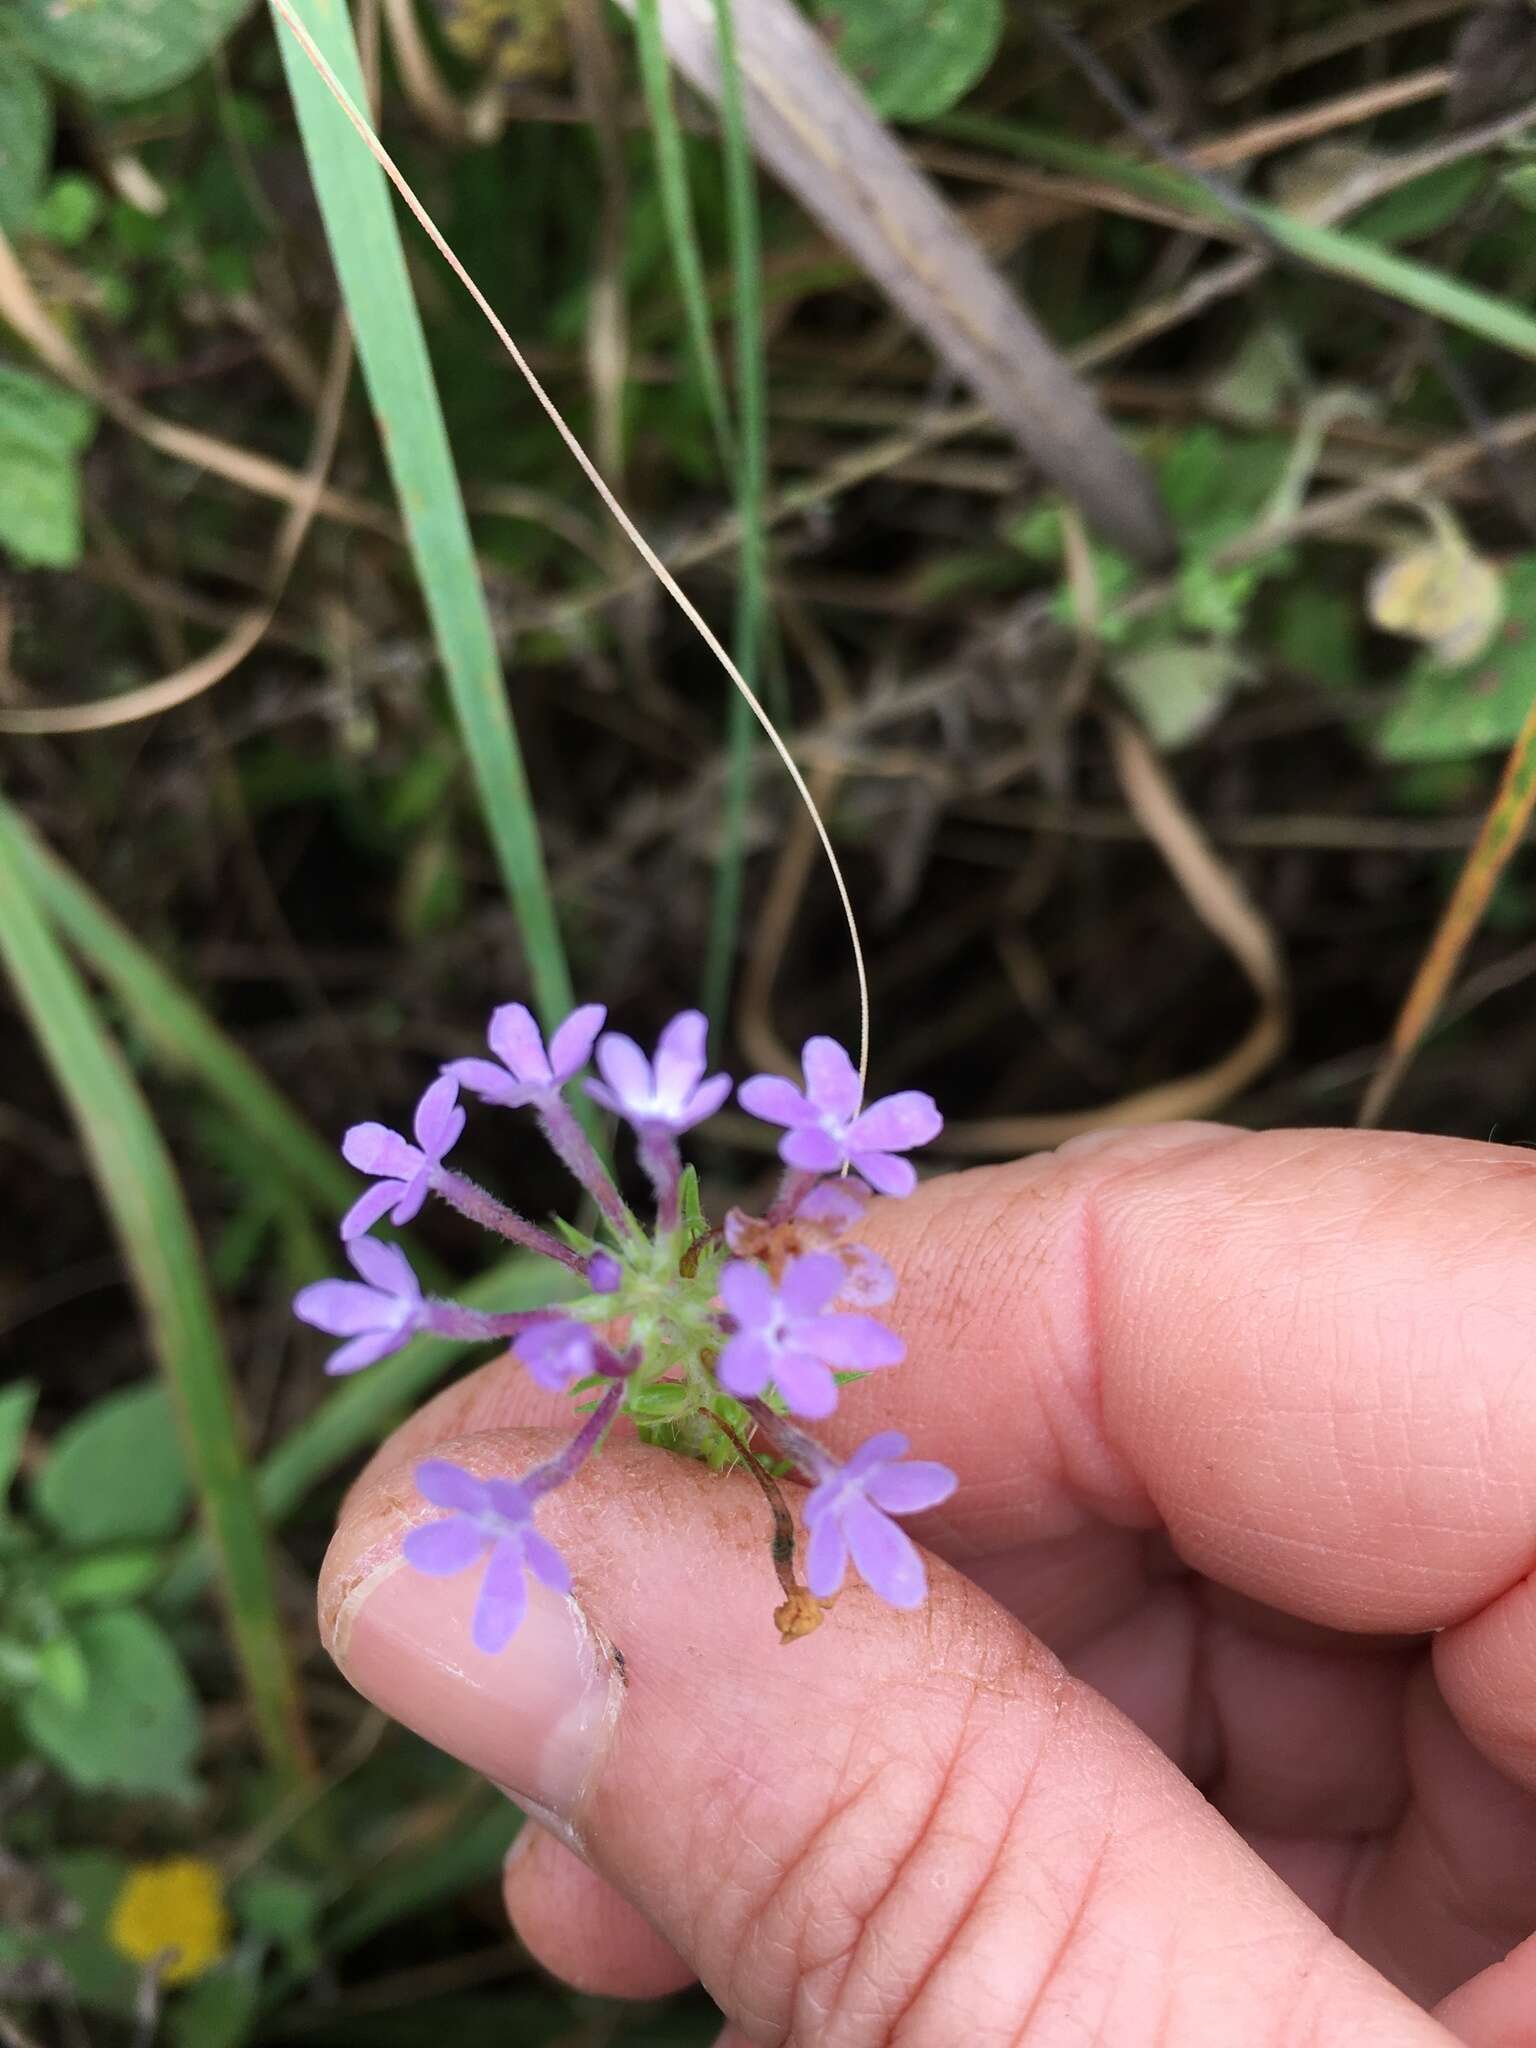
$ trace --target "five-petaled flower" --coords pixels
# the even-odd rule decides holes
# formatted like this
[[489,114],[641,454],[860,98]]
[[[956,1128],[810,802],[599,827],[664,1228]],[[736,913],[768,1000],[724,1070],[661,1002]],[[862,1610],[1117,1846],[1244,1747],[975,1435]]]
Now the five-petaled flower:
[[493,1013],[487,1033],[488,1044],[497,1059],[463,1058],[447,1063],[442,1071],[486,1102],[514,1109],[553,1097],[587,1065],[607,1011],[602,1004],[589,1004],[578,1008],[557,1027],[546,1046],[535,1017],[523,1003],[515,1002],[499,1006]]
[[829,1037],[812,1037],[803,1047],[804,1090],[779,1076],[757,1075],[744,1082],[737,1096],[743,1108],[762,1120],[787,1127],[779,1146],[780,1157],[791,1166],[813,1173],[833,1173],[851,1165],[879,1194],[907,1196],[916,1185],[916,1171],[908,1160],[895,1156],[932,1140],[942,1128],[942,1119],[930,1095],[912,1089],[884,1098],[862,1110],[860,1077],[845,1049]]
[[474,1613],[472,1635],[477,1648],[488,1654],[500,1652],[515,1633],[527,1607],[526,1575],[529,1571],[557,1594],[571,1592],[570,1572],[557,1549],[533,1527],[534,1496],[525,1485],[507,1479],[481,1479],[448,1461],[430,1460],[415,1467],[416,1487],[431,1504],[449,1511],[447,1518],[414,1529],[404,1539],[404,1557],[413,1568],[431,1576],[454,1576],[490,1553]]
[[846,1284],[847,1272],[839,1257],[822,1252],[789,1259],[777,1288],[763,1267],[736,1260],[725,1266],[719,1278],[720,1295],[736,1326],[720,1354],[715,1372],[722,1386],[742,1399],[761,1395],[772,1380],[790,1411],[813,1419],[831,1415],[838,1398],[832,1368],[866,1370],[898,1363],[905,1354],[901,1339],[870,1316],[825,1313]]
[[585,1082],[587,1092],[605,1108],[643,1130],[648,1127],[680,1135],[718,1110],[731,1091],[730,1077],[722,1073],[705,1079],[707,1021],[700,1011],[687,1011],[672,1019],[660,1035],[653,1062],[628,1035],[610,1032],[598,1039],[596,1057],[603,1080]]
[[850,1553],[862,1578],[881,1598],[900,1609],[919,1607],[926,1594],[926,1575],[920,1554],[906,1534],[888,1517],[932,1508],[950,1496],[958,1483],[953,1472],[936,1461],[908,1460],[909,1439],[898,1431],[885,1431],[868,1438],[841,1467],[817,1484],[806,1498],[802,1513],[809,1536],[805,1569],[807,1586],[820,1599],[830,1599],[842,1586]]
[[414,1145],[396,1132],[374,1121],[355,1125],[346,1132],[342,1146],[343,1158],[360,1171],[378,1177],[375,1185],[364,1190],[343,1218],[339,1235],[347,1242],[365,1233],[387,1211],[394,1225],[403,1226],[417,1215],[432,1188],[434,1176],[465,1127],[465,1112],[457,1103],[459,1083],[446,1074],[427,1087],[416,1108],[413,1121]]
[[590,1376],[598,1370],[600,1346],[591,1328],[564,1316],[538,1322],[519,1334],[512,1349],[536,1383],[552,1392],[564,1392],[579,1380]]
[[328,1278],[302,1288],[294,1300],[294,1312],[304,1321],[328,1333],[350,1339],[330,1356],[324,1369],[333,1376],[358,1371],[402,1348],[426,1323],[431,1311],[407,1258],[400,1248],[363,1236],[347,1244],[347,1254],[362,1282]]

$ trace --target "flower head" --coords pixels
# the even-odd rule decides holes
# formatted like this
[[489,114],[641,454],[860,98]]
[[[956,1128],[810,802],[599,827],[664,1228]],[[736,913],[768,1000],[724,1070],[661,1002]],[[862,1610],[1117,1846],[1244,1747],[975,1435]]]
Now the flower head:
[[415,1467],[417,1489],[435,1506],[448,1510],[447,1518],[413,1529],[403,1541],[405,1559],[414,1569],[433,1577],[456,1575],[489,1554],[471,1630],[476,1647],[489,1655],[502,1650],[522,1621],[527,1605],[526,1575],[529,1571],[559,1595],[571,1592],[570,1573],[558,1551],[533,1526],[534,1497],[523,1485],[506,1479],[482,1480],[447,1461],[429,1460]]
[[519,1334],[512,1347],[515,1354],[537,1384],[553,1392],[562,1392],[598,1371],[601,1348],[591,1328],[568,1317],[561,1316],[538,1322]]
[[868,1316],[825,1313],[846,1283],[846,1270],[839,1257],[814,1252],[788,1260],[778,1286],[761,1266],[733,1260],[720,1274],[720,1294],[737,1327],[722,1349],[715,1372],[722,1386],[742,1399],[760,1395],[772,1380],[791,1412],[814,1418],[828,1416],[836,1406],[837,1392],[832,1368],[865,1370],[898,1363],[905,1353],[901,1339]]
[[813,1037],[803,1047],[804,1090],[779,1076],[757,1075],[744,1083],[737,1096],[743,1108],[760,1119],[787,1127],[778,1149],[785,1163],[809,1172],[832,1173],[851,1165],[877,1192],[892,1196],[909,1195],[917,1182],[911,1162],[896,1156],[933,1139],[942,1128],[942,1118],[929,1094],[906,1090],[861,1109],[860,1077],[845,1049],[828,1037]]
[[140,1968],[156,1963],[159,1982],[167,1987],[189,1982],[215,1966],[229,1950],[232,1930],[218,1869],[199,1857],[180,1857],[132,1865],[110,1909],[106,1932],[111,1947]]
[[806,1565],[806,1585],[820,1599],[828,1599],[841,1588],[850,1554],[862,1578],[879,1596],[897,1608],[916,1608],[926,1596],[926,1573],[916,1546],[889,1517],[935,1506],[952,1494],[958,1481],[950,1469],[934,1461],[904,1460],[911,1445],[902,1433],[888,1430],[868,1438],[839,1469],[816,1485],[804,1501],[803,1516],[809,1535]]
[[499,1006],[492,1015],[486,1038],[496,1061],[468,1057],[447,1063],[442,1072],[488,1103],[514,1108],[545,1100],[558,1093],[588,1062],[598,1033],[607,1015],[604,1005],[583,1005],[559,1024],[546,1045],[536,1019],[524,1004],[516,1002]]
[[343,1219],[339,1233],[345,1242],[364,1234],[386,1212],[398,1227],[414,1219],[431,1189],[434,1174],[465,1128],[465,1112],[457,1104],[459,1082],[446,1074],[428,1087],[417,1104],[413,1119],[414,1145],[390,1128],[371,1121],[352,1126],[343,1137],[342,1153],[348,1164],[378,1179],[358,1197]]
[[333,1375],[353,1373],[402,1348],[425,1325],[429,1311],[418,1281],[401,1249],[364,1236],[347,1244],[347,1255],[362,1281],[328,1279],[303,1287],[295,1298],[294,1311],[300,1319],[330,1334],[351,1339],[329,1357],[324,1370]]
[[728,1097],[732,1083],[724,1073],[705,1078],[707,1021],[699,1011],[687,1011],[674,1018],[661,1033],[653,1062],[629,1036],[608,1032],[597,1042],[597,1062],[603,1080],[586,1082],[587,1092],[602,1106],[640,1128],[658,1128],[678,1136],[714,1113]]

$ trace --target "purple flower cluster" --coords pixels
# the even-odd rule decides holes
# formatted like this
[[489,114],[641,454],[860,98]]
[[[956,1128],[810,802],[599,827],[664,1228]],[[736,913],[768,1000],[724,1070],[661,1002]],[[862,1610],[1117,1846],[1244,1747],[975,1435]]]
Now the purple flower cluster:
[[[343,1158],[370,1179],[340,1226],[357,1279],[325,1279],[300,1290],[294,1309],[301,1319],[343,1340],[326,1367],[339,1375],[374,1365],[424,1332],[460,1341],[502,1341],[541,1389],[583,1397],[587,1417],[562,1454],[516,1481],[483,1478],[436,1459],[415,1468],[418,1491],[446,1516],[410,1532],[406,1562],[433,1577],[485,1566],[472,1629],[477,1648],[492,1654],[511,1640],[526,1608],[529,1573],[558,1594],[570,1590],[569,1569],[533,1523],[537,1501],[573,1475],[624,1411],[644,1434],[680,1448],[685,1440],[651,1419],[659,1412],[718,1419],[722,1447],[757,1432],[806,1481],[807,1585],[817,1601],[834,1597],[851,1561],[873,1591],[900,1608],[920,1604],[926,1584],[920,1553],[892,1518],[938,1505],[956,1484],[944,1466],[907,1458],[908,1440],[891,1430],[874,1435],[841,1462],[798,1425],[833,1415],[843,1380],[900,1363],[903,1341],[871,1313],[894,1298],[896,1277],[874,1251],[851,1240],[874,1193],[901,1198],[917,1184],[909,1154],[943,1127],[930,1096],[910,1090],[864,1105],[861,1076],[843,1047],[823,1036],[805,1044],[802,1084],[758,1074],[736,1091],[743,1110],[782,1129],[783,1186],[762,1216],[732,1209],[718,1230],[702,1220],[677,1140],[724,1106],[733,1086],[728,1074],[708,1072],[706,1018],[691,1010],[671,1020],[650,1056],[629,1036],[606,1030],[603,1006],[579,1007],[545,1040],[530,1010],[515,1002],[494,1011],[486,1038],[493,1057],[452,1060],[417,1103],[410,1139],[377,1122],[353,1126],[343,1137]],[[430,1196],[568,1272],[576,1297],[534,1311],[491,1313],[427,1296],[402,1251],[367,1234],[385,1216],[398,1227],[414,1219]],[[563,1224],[556,1234],[521,1216],[445,1163],[466,1127],[461,1087],[489,1106],[530,1110],[553,1150],[595,1204],[603,1239]],[[613,1179],[568,1092],[579,1079],[592,1102],[630,1126],[657,1208],[647,1231]],[[599,1078],[582,1079],[594,1056]]]

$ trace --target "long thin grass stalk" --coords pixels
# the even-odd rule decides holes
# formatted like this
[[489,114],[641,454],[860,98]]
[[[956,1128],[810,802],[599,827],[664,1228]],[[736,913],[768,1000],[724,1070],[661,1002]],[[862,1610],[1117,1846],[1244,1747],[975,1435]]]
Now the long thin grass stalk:
[[[720,99],[733,282],[738,431],[734,492],[741,529],[733,649],[737,666],[755,690],[758,686],[767,626],[767,554],[765,512],[767,476],[767,408],[761,296],[761,241],[754,155],[745,110],[735,38],[733,0],[714,0],[721,83]],[[723,796],[721,853],[715,882],[702,1004],[706,1015],[716,1020],[726,1013],[741,913],[746,821],[752,775],[753,719],[745,700],[735,695],[728,713],[728,765]]]
[[1530,360],[1536,360],[1536,317],[1506,300],[1400,255],[1358,234],[1313,222],[1279,208],[1245,200],[1241,209],[1224,206],[1218,194],[1200,181],[1046,130],[991,116],[952,115],[930,124],[934,131],[1067,171],[1097,177],[1128,191],[1207,217],[1251,220],[1273,243],[1299,261],[1367,287]]
[[233,1643],[254,1725],[279,1782],[291,1790],[309,1775],[296,1680],[279,1613],[272,1563],[226,1354],[184,1195],[149,1108],[47,920],[33,888],[25,843],[9,805],[0,797],[0,955],[79,1131],[124,1255],[172,1399],[222,1586]]
[[337,1156],[196,1001],[18,814],[11,814],[13,847],[38,904],[65,939],[112,991],[150,1050],[169,1072],[198,1083],[259,1143],[265,1157],[318,1209],[342,1209],[356,1192],[356,1182]]
[[[540,1009],[551,1022],[571,1008],[570,981],[528,784],[427,349],[385,178],[376,162],[358,146],[348,118],[306,56],[276,18],[277,36],[308,162],[423,593],[490,838],[516,913]],[[293,11],[356,106],[366,105],[366,89],[347,9],[336,0],[290,0]]]
[[734,439],[721,369],[715,346],[705,269],[697,232],[682,129],[678,119],[657,0],[636,0],[634,18],[641,79],[656,166],[658,190],[683,312],[690,358],[704,397],[723,466],[729,472],[734,460]]

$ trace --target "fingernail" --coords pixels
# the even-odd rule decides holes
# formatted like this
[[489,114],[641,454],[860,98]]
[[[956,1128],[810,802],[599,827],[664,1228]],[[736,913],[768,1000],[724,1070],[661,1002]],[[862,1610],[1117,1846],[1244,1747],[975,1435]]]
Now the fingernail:
[[518,1802],[573,1829],[608,1748],[625,1686],[604,1639],[591,1626],[574,1600],[556,1594],[530,1578],[528,1610],[511,1644],[496,1656],[483,1654],[471,1642],[471,1623],[480,1574],[473,1571],[448,1580],[426,1578],[395,1557],[374,1567],[343,1599],[331,1631],[330,1652],[349,1683],[391,1717],[499,1785]]

